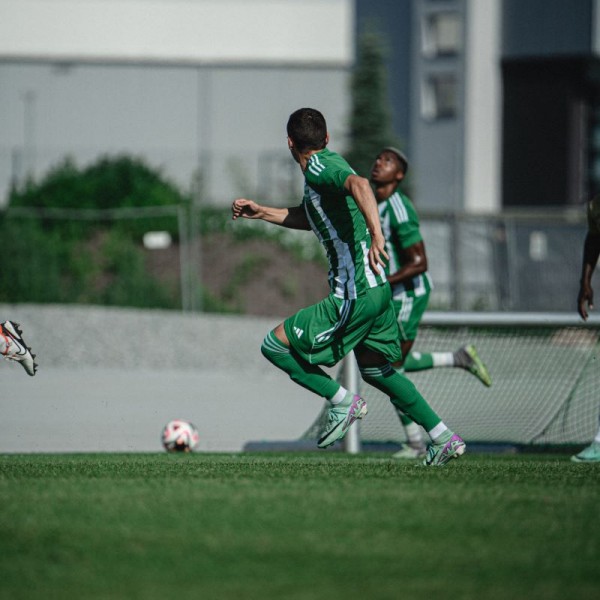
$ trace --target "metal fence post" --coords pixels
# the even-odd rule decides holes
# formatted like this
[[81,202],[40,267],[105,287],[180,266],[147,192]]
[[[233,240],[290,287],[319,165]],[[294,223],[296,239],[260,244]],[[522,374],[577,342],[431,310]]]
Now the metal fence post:
[[[345,357],[344,362],[344,387],[348,390],[354,393],[358,393],[359,383],[358,367],[353,352]],[[359,428],[359,421],[355,421],[348,431],[344,439],[344,448],[347,453],[356,454],[361,451],[361,444]]]

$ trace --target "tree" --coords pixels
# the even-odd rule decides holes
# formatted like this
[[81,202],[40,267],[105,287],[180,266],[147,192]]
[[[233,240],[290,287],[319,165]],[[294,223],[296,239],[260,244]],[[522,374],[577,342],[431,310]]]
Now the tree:
[[351,81],[352,104],[350,122],[350,149],[346,153],[346,158],[359,175],[368,177],[375,157],[382,147],[390,145],[399,145],[392,129],[392,119],[387,84],[387,75],[385,65],[385,50],[381,34],[372,26],[368,26],[358,38],[357,58]]

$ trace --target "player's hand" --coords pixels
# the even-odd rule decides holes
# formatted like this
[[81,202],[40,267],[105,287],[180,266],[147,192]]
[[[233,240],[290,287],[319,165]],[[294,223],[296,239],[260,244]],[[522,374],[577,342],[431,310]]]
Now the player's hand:
[[588,285],[582,283],[579,292],[577,300],[578,308],[578,312],[584,321],[588,319],[588,309],[592,311],[594,307],[593,302],[593,292],[592,288]]
[[369,250],[369,262],[372,269],[375,274],[379,274],[380,270],[379,267],[385,268],[386,263],[382,257],[389,261],[389,257],[385,249],[385,239],[381,233],[375,234],[371,233],[371,246]]
[[233,201],[232,206],[232,219],[234,220],[240,217],[251,219],[256,219],[261,218],[261,206],[249,199],[240,198]]

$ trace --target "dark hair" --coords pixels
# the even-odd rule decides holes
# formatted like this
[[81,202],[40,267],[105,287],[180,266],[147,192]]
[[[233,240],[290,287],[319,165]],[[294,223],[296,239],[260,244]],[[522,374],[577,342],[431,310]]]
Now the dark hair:
[[310,108],[300,108],[290,115],[287,125],[287,133],[293,142],[297,151],[302,152],[309,150],[319,150],[326,147],[327,127],[324,116],[318,110]]
[[396,155],[399,161],[404,174],[406,175],[408,168],[408,161],[405,154],[397,148],[393,146],[387,146],[380,151],[383,152],[387,151],[391,152]]

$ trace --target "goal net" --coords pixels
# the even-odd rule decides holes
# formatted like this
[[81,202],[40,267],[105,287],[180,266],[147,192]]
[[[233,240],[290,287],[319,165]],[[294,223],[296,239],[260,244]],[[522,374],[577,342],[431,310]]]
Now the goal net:
[[[487,443],[506,443],[540,445],[567,444],[588,444],[597,431],[600,408],[600,375],[599,354],[600,320],[591,318],[586,324],[575,316],[534,313],[430,313],[423,319],[413,352],[453,351],[465,344],[473,343],[492,376],[492,386],[488,389],[474,376],[460,368],[436,368],[407,374],[445,423],[468,441]],[[355,382],[353,387],[368,401],[368,414],[353,432],[364,443],[401,443],[406,441],[404,430],[389,398],[357,377],[355,359],[351,356],[346,358],[338,372],[338,380]],[[316,439],[324,423],[324,409],[302,438]]]

